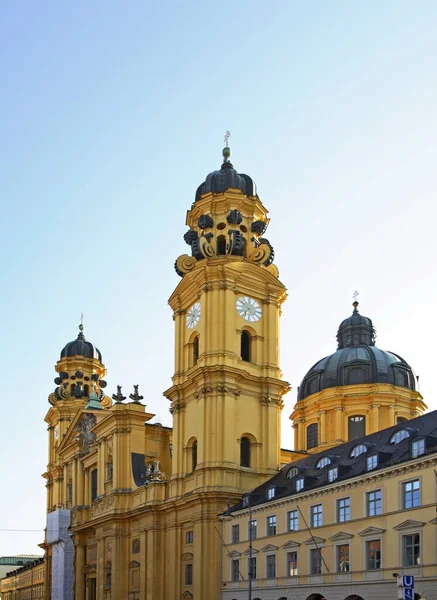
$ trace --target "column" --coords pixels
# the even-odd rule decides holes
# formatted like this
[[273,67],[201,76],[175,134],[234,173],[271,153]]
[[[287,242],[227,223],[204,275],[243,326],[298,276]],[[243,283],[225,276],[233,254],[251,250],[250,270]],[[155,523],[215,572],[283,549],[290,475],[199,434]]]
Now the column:
[[371,407],[372,423],[372,427],[369,433],[373,433],[379,431],[380,428],[379,423],[379,411],[380,405],[378,404],[372,404]]
[[321,410],[323,411],[319,411],[320,433],[320,444],[323,445],[327,443],[326,421],[326,410]]
[[396,424],[395,417],[395,405],[389,405],[389,421],[387,425],[387,428]]
[[82,571],[85,565],[85,546],[75,542],[75,579],[74,586],[75,594],[74,596],[75,600],[85,600],[85,577]]
[[344,441],[343,412],[344,411],[343,407],[339,407],[335,409],[336,413],[336,441],[338,442],[342,442]]

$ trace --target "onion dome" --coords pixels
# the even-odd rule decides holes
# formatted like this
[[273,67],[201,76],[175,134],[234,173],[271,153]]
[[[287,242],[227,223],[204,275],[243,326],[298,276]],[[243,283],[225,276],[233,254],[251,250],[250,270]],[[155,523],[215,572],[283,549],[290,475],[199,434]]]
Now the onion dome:
[[207,176],[205,181],[197,189],[194,201],[198,201],[202,195],[208,193],[219,194],[224,192],[230,188],[241,190],[246,196],[257,196],[256,184],[250,176],[243,174],[239,174],[234,168],[232,164],[229,160],[231,155],[231,151],[229,147],[225,147],[222,152],[224,160],[220,170],[213,171]]
[[375,345],[375,331],[371,319],[361,315],[358,310],[358,302],[353,302],[354,310],[351,316],[340,324],[337,335],[338,347],[336,352],[318,361],[304,377],[298,391],[298,401],[303,399],[310,395],[332,387],[378,383],[389,384],[415,390],[415,377],[413,371],[406,361],[395,353],[379,349]]
[[79,333],[75,341],[68,342],[61,352],[61,359],[66,357],[81,356],[88,359],[93,359],[98,360],[102,363],[102,357],[101,353],[91,342],[87,341],[83,333],[84,329],[83,323],[79,327]]

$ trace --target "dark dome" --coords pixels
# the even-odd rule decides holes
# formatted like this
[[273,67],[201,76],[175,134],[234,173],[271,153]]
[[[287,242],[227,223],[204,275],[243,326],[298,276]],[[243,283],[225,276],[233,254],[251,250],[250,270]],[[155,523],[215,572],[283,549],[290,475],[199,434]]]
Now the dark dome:
[[220,170],[214,171],[207,176],[205,181],[197,189],[195,197],[195,202],[204,194],[211,192],[217,194],[225,192],[228,188],[240,189],[246,196],[257,196],[256,184],[250,176],[244,174],[240,174],[234,169],[232,164],[228,160],[230,153],[230,149],[226,147],[223,151],[224,161]]
[[81,356],[85,358],[98,360],[102,363],[102,356],[100,351],[90,342],[86,341],[83,331],[83,325],[79,326],[80,331],[77,337],[77,339],[66,344],[66,345],[61,352],[60,358],[66,357]]
[[353,314],[341,323],[337,334],[338,348],[335,353],[322,359],[315,364],[304,377],[298,391],[298,401],[324,389],[339,386],[378,383],[390,384],[415,390],[415,378],[411,367],[399,356],[395,353],[381,350],[375,346],[375,332],[372,322],[369,318],[360,315],[355,301]]

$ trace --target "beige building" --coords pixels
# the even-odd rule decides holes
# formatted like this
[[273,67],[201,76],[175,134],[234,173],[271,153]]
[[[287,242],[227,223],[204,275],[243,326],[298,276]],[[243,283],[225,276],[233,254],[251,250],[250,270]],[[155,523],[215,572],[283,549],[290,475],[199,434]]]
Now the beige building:
[[[24,566],[18,566],[9,570],[7,574],[0,581],[0,596],[1,600],[42,600],[44,597],[44,557],[30,557],[24,554]],[[20,560],[19,556],[13,558]]]
[[[425,415],[307,457],[282,468],[279,474],[247,495],[223,517],[223,600],[323,600],[376,600],[397,598],[397,575],[414,575],[416,599],[437,600],[437,522],[436,518],[437,410]],[[248,595],[250,571],[252,575],[252,594]]]

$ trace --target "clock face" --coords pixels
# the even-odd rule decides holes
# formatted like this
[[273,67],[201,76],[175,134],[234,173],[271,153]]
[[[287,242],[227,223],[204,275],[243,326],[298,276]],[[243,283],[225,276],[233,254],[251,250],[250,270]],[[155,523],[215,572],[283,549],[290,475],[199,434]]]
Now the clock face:
[[247,297],[242,297],[237,300],[236,305],[237,311],[241,317],[250,322],[254,322],[260,319],[262,314],[262,310],[260,306],[253,298]]
[[192,305],[190,309],[188,311],[186,318],[186,324],[189,329],[191,329],[195,327],[199,321],[201,313],[201,307],[199,302],[196,302],[196,303]]

